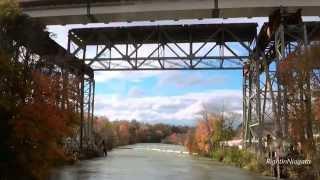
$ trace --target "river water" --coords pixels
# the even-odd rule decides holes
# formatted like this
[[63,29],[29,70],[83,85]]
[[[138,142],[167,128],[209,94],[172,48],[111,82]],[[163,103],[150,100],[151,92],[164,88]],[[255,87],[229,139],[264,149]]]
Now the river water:
[[209,159],[189,155],[182,146],[161,144],[137,144],[115,149],[108,153],[108,157],[82,161],[74,165],[63,167],[54,171],[49,180],[263,180],[270,179],[272,178],[262,177],[241,169],[224,165],[218,162],[213,161]]

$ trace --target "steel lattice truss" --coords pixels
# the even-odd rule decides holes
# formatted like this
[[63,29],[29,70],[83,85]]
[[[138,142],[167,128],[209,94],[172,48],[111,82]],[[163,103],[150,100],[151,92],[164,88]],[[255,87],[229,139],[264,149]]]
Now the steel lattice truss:
[[[264,25],[257,38],[257,44],[248,64],[244,66],[243,101],[244,138],[249,145],[252,142],[259,142],[259,146],[262,147],[262,138],[266,133],[271,134],[278,138],[281,137],[287,137],[289,128],[288,118],[291,108],[289,102],[297,101],[297,103],[302,103],[296,99],[298,95],[288,95],[287,87],[281,83],[279,76],[279,65],[284,62],[289,55],[309,46],[315,42],[319,41],[320,23],[318,22],[306,22],[304,23],[290,23],[292,24],[281,23],[270,34],[270,29],[274,28],[271,23]],[[303,102],[308,102],[307,108],[311,109],[311,98],[306,80],[304,87],[303,93],[308,94]],[[317,78],[318,69],[311,73],[311,78]],[[313,87],[312,89],[317,89],[317,87]]]
[[86,64],[91,66],[94,71],[116,71],[139,70],[198,70],[221,69],[242,69],[244,63],[248,61],[250,53],[252,52],[252,43],[256,34],[256,24],[213,24],[211,25],[191,25],[183,26],[184,25],[161,26],[105,28],[74,29],[69,32],[69,49],[71,53],[81,59],[84,59]]

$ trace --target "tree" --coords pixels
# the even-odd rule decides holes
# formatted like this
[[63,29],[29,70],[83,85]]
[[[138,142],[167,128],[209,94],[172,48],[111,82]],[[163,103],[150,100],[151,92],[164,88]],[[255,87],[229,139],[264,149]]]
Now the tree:
[[58,69],[52,65],[45,65],[46,58],[43,58],[33,53],[30,47],[38,45],[39,37],[43,35],[47,35],[43,26],[33,22],[26,16],[20,14],[18,5],[15,1],[3,0],[0,3],[0,154],[0,179],[45,179],[49,169],[61,161],[67,160],[64,153],[63,141],[72,131],[74,123],[77,121],[76,115],[71,111],[61,108],[61,101],[59,97],[61,90],[60,86],[61,76]]
[[185,145],[187,149],[190,153],[195,152],[197,153],[200,152],[200,151],[195,140],[195,129],[189,129],[187,133],[186,138],[184,145]]
[[199,120],[196,127],[195,134],[195,141],[200,151],[206,154],[208,154],[210,151],[211,146],[210,142],[211,138],[211,132],[209,127],[211,127],[211,124],[209,124],[209,121],[203,120]]
[[317,120],[317,113],[313,113],[313,109],[317,112],[317,108],[313,108],[312,109],[312,104],[317,105],[317,102],[312,102],[312,96],[315,96],[315,99],[317,99],[317,94],[312,93],[313,89],[319,88],[319,76],[314,73],[319,70],[320,64],[320,51],[318,46],[314,45],[304,49],[291,54],[280,64],[279,72],[280,76],[280,82],[287,88],[288,94],[288,107],[289,115],[288,120],[289,136],[294,143],[302,143],[302,148],[305,154],[310,154],[314,151],[313,132],[313,125],[316,118]]
[[117,128],[117,132],[119,139],[119,144],[122,145],[128,145],[130,140],[129,124],[128,121],[119,121],[119,124]]
[[105,117],[100,117],[95,120],[95,125],[97,133],[96,139],[96,143],[97,145],[101,145],[102,141],[104,140],[108,149],[109,150],[110,150],[116,145],[116,141],[114,127],[112,123]]
[[57,84],[56,79],[38,73],[34,73],[33,78],[34,79],[32,89],[33,89],[31,97],[29,97],[27,102],[20,107],[18,112],[11,121],[13,127],[13,131],[11,134],[11,146],[16,156],[16,162],[22,169],[26,169],[26,172],[30,172],[32,176],[38,179],[43,179],[47,175],[50,168],[58,162],[66,159],[64,152],[62,140],[67,137],[71,136],[73,125],[77,121],[73,113],[66,110],[63,110],[58,106],[56,96],[58,92],[56,86]]

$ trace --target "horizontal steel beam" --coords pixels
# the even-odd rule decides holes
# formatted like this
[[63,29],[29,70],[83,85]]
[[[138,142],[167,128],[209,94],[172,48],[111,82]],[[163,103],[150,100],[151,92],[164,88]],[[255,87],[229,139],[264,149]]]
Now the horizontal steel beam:
[[130,68],[114,69],[107,69],[109,70],[103,69],[93,69],[96,71],[152,71],[163,71],[163,70],[167,71],[176,70],[242,70],[242,67],[222,67],[224,68],[216,67],[213,67],[209,68],[142,68],[136,69]]
[[158,20],[169,20],[192,19],[215,18],[251,17],[267,17],[271,12],[280,7],[287,7],[292,10],[302,9],[302,15],[307,16],[320,16],[320,0],[270,0],[266,1],[256,0],[200,0],[127,0],[112,0],[106,1],[92,0],[90,6],[86,5],[86,1],[69,0],[71,1],[63,0],[54,1],[48,0],[19,0],[24,12],[34,18],[40,20],[47,25],[66,24],[81,24],[93,22],[101,22],[106,23],[114,21],[141,21],[145,20],[149,21]]
[[[150,26],[113,27],[89,28],[72,29],[69,33],[73,36],[72,40],[79,46],[84,43],[87,45],[108,44],[112,45],[119,44],[145,44],[168,43],[190,43],[190,41],[195,43],[208,42],[215,42],[219,43],[228,42],[250,42],[254,40],[257,30],[257,23],[231,23],[227,24],[204,24],[182,25],[172,25]],[[82,43],[80,45],[76,42]]]
[[[148,61],[163,60],[169,61],[184,60],[192,60],[188,57],[175,57],[171,56],[173,57],[159,57],[161,58],[155,57],[149,57],[151,58],[146,57],[128,58],[102,58],[96,59],[88,58],[84,61],[92,62],[91,61],[129,61],[134,61],[138,60],[139,61],[144,60]],[[193,61],[202,59],[211,60],[219,60],[223,59],[228,60],[236,60],[238,61],[240,59],[247,59],[250,57],[248,56],[224,56],[226,57],[218,56],[211,56],[203,57],[205,56],[200,57],[193,57],[192,59]]]

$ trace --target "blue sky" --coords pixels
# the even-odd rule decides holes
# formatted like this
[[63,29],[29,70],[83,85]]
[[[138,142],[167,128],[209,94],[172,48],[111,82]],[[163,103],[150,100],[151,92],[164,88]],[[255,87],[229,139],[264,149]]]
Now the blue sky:
[[229,111],[241,112],[241,84],[242,80],[240,71],[229,72],[223,71],[145,71],[141,72],[105,72],[96,74],[97,78],[97,85],[96,114],[105,115],[112,119],[135,119],[148,122],[158,122],[178,124],[193,124],[199,115],[204,105],[209,107],[211,111],[220,112],[223,104],[227,105],[231,104]]
[[[161,123],[193,125],[200,116],[201,111],[205,108],[209,111],[218,112],[232,112],[241,114],[242,110],[242,71],[212,71],[157,71],[123,72],[95,72],[96,86],[96,92],[95,115],[107,116],[111,120],[130,120],[135,119],[141,121],[152,123]],[[200,21],[196,20],[174,21],[144,22],[99,24],[83,25],[51,26],[47,29],[54,34],[53,38],[60,44],[65,47],[67,43],[67,34],[69,29],[87,27],[116,26],[173,24],[221,23],[248,22],[257,22],[261,25],[267,18],[252,18],[250,19],[232,19],[224,20],[220,19],[212,20],[204,20]],[[312,18],[309,20],[319,20],[319,18]],[[241,116],[239,116],[238,120],[241,121]]]
[[[241,75],[241,71],[228,71],[230,72],[222,71],[207,70],[205,71],[173,71],[157,72],[153,74],[152,72],[148,72],[143,75],[139,72],[130,72],[130,74],[134,74],[133,77],[121,78],[113,77],[108,80],[98,79],[96,94],[111,94],[118,93],[128,97],[133,96],[171,96],[182,95],[186,93],[191,93],[211,90],[216,89],[240,89],[242,81]],[[104,76],[108,76],[108,73],[100,73],[106,75]]]

